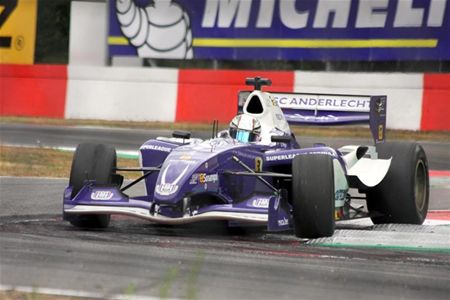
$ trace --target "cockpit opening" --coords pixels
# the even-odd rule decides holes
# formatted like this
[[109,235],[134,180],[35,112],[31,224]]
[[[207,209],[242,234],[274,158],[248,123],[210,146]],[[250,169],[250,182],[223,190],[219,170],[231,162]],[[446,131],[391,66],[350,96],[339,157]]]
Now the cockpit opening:
[[256,95],[253,95],[249,101],[246,109],[248,113],[255,114],[262,114],[264,111],[260,98]]

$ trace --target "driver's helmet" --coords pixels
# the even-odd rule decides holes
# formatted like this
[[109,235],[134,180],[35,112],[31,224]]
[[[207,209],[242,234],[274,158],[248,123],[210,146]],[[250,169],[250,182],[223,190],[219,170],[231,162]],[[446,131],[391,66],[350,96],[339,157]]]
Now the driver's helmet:
[[230,123],[230,127],[229,132],[231,137],[244,143],[260,141],[261,130],[261,126],[259,121],[255,118],[251,116],[243,114],[240,114],[233,118],[233,119]]

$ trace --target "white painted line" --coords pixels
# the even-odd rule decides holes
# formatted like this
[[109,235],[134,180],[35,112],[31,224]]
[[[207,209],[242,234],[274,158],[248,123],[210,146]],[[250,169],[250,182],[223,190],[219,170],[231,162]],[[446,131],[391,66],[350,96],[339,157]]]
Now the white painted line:
[[[338,226],[339,225],[348,225],[367,226],[372,226],[374,225],[371,220],[370,218],[359,218],[361,219],[357,219],[347,220],[337,221]],[[446,220],[436,219],[426,218],[423,224],[424,225],[428,225],[432,226],[437,225],[450,225],[450,220]]]
[[[139,156],[139,151],[127,150],[116,150],[117,155],[119,156],[123,156],[133,158],[138,158]],[[73,152],[77,149],[74,147],[67,147],[59,146],[57,147],[42,147],[45,148],[58,150],[62,151]]]
[[428,225],[432,226],[437,225],[450,225],[450,220],[446,220],[432,219],[426,219],[423,224],[424,225]]
[[[93,298],[101,299],[124,300],[156,300],[162,298],[150,296],[134,295],[117,294],[111,295],[93,292],[89,292],[73,290],[64,289],[44,288],[40,288],[24,286],[0,285],[0,291],[15,291],[25,293],[43,294],[47,295],[62,296],[70,297]],[[179,298],[165,298],[174,300]]]
[[73,152],[76,150],[76,147],[69,147],[59,146],[57,147],[43,147],[45,148],[58,150],[62,151]]

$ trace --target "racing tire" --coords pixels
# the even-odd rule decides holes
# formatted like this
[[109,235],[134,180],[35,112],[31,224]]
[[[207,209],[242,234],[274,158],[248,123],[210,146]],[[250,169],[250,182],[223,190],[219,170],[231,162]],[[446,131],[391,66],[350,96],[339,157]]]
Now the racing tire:
[[335,227],[334,213],[335,207],[334,174],[333,163],[333,159],[330,155],[313,154],[311,155],[299,155],[294,158],[292,164],[292,196],[294,233],[297,237],[304,238],[316,238],[329,236],[333,235]]
[[377,150],[379,158],[386,159],[392,158],[391,165],[385,177],[380,184],[371,189],[366,193],[368,210],[371,216],[373,224],[392,223],[417,224],[422,224],[426,217],[428,211],[429,197],[429,184],[428,163],[426,155],[421,145],[413,142],[404,143],[398,142],[387,142],[377,145]]
[[[96,144],[84,143],[79,145],[78,145],[73,158],[69,184],[73,188],[71,198],[75,197],[82,188],[84,186],[85,180],[95,180],[97,185],[108,184],[112,184],[112,176],[115,172],[117,158],[116,157],[116,152],[114,148],[103,144]],[[74,226],[84,228],[107,228],[110,222],[110,215],[104,214],[88,214],[84,215],[68,214],[64,214],[64,218],[70,222]]]

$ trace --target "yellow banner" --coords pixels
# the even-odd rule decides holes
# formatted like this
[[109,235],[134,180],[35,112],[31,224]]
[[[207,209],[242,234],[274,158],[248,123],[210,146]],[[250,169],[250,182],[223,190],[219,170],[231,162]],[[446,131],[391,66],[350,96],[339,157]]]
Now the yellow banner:
[[37,0],[0,0],[0,63],[33,64],[34,60],[34,56],[36,33]]

